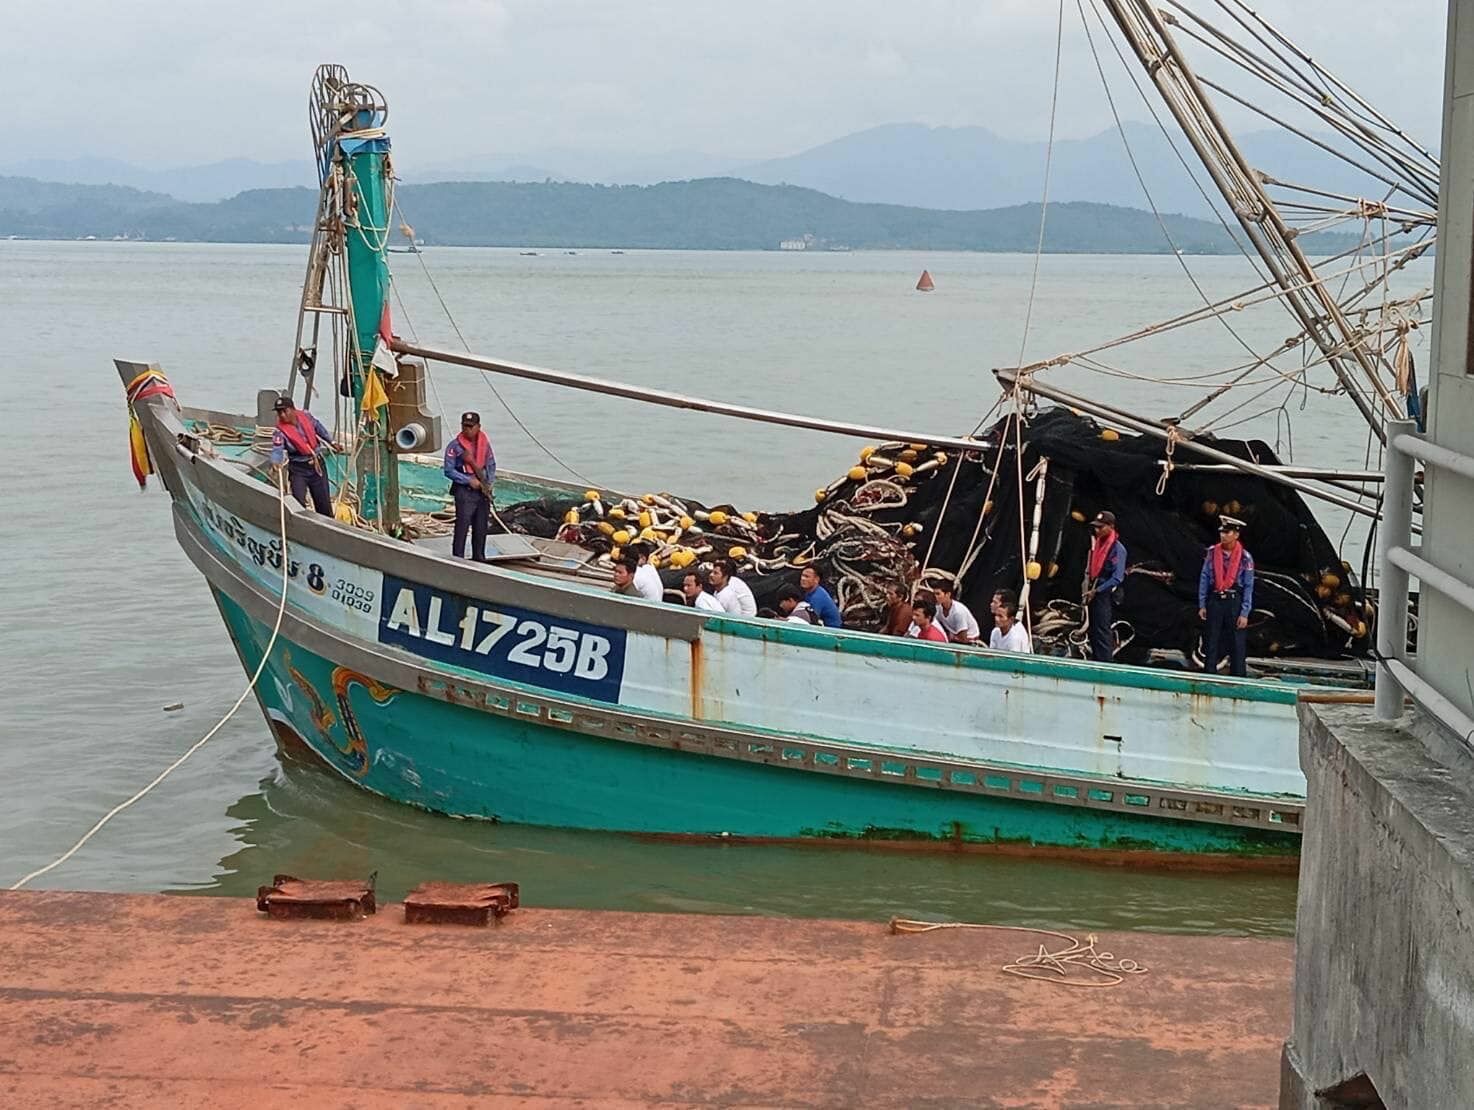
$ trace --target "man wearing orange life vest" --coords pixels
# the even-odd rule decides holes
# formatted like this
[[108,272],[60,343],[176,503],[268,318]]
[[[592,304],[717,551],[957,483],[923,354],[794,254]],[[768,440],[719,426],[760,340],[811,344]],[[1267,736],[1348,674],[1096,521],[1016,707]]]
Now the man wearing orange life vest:
[[464,557],[467,533],[471,535],[472,559],[479,562],[484,560],[496,467],[495,457],[488,438],[481,428],[479,413],[469,411],[462,414],[460,434],[449,442],[444,453],[443,472],[450,480],[455,509],[452,555],[457,558]]
[[1200,575],[1198,617],[1205,622],[1204,643],[1204,672],[1215,673],[1225,651],[1230,655],[1230,675],[1246,678],[1246,629],[1253,602],[1254,564],[1252,557],[1238,540],[1244,522],[1229,516],[1221,516],[1220,542],[1208,548]]
[[275,467],[286,466],[290,492],[305,507],[310,494],[312,506],[319,514],[333,516],[333,511],[329,487],[321,456],[338,449],[326,427],[309,412],[297,410],[291,397],[282,395],[273,404],[278,420],[273,432],[270,460]]

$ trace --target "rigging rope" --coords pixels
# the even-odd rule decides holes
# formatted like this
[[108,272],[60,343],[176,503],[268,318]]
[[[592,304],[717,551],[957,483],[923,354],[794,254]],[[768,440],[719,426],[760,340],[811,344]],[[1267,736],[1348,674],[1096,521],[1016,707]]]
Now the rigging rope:
[[260,661],[244,690],[223,717],[204,735],[139,791],[107,812],[77,841],[65,852],[50,863],[27,874],[6,888],[12,891],[20,889],[35,879],[50,872],[68,860],[114,817],[147,795],[212,738],[234,715],[255,688],[265,668],[271,652],[278,638],[287,602],[290,563],[287,547],[285,471],[277,471],[279,513],[279,537],[281,542],[282,572],[281,594],[271,635]]
[[1018,361],[1021,366],[1024,361],[1045,238],[1049,194],[1061,67],[1064,12],[1064,0],[1059,0],[1058,11],[1055,58],[1041,205],[1039,232],[1033,264],[1031,282],[1027,301]]
[[[536,436],[515,412],[489,377],[482,373],[481,378],[513,421],[531,441],[559,466],[587,485],[597,487],[598,483],[584,475],[561,457]],[[415,252],[420,266],[440,306],[464,350],[471,354],[471,349],[433,278],[421,252]],[[407,223],[401,208],[396,204],[396,209],[402,222]]]

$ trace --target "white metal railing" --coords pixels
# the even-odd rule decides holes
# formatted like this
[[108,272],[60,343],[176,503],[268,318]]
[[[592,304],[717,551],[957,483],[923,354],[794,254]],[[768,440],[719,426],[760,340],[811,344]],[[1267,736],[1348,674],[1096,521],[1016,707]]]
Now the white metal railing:
[[1424,587],[1455,602],[1474,617],[1474,586],[1424,559],[1421,545],[1411,544],[1414,473],[1414,460],[1423,462],[1425,470],[1436,469],[1474,480],[1474,458],[1431,443],[1418,435],[1414,421],[1390,421],[1387,427],[1381,530],[1379,534],[1380,598],[1376,637],[1377,662],[1375,708],[1377,719],[1393,721],[1401,715],[1405,697],[1410,696],[1419,706],[1466,740],[1474,739],[1474,719],[1435,689],[1419,671],[1416,657],[1407,651],[1409,579],[1415,576]]

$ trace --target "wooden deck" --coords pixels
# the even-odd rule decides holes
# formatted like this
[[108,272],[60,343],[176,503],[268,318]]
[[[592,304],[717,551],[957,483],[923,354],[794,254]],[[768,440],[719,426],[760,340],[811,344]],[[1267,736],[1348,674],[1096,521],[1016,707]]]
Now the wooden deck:
[[406,925],[398,904],[360,922],[270,921],[243,900],[50,892],[0,893],[0,1104],[18,1107],[203,1107],[730,1106],[799,1107],[1268,1106],[1277,1099],[1280,1043],[1289,1030],[1292,942],[1114,933],[1098,945],[1148,966],[1150,972],[1100,990],[1066,987],[1002,974],[1000,966],[1036,949],[1042,937],[1016,932],[954,931],[892,936],[885,924],[521,909],[493,928]]

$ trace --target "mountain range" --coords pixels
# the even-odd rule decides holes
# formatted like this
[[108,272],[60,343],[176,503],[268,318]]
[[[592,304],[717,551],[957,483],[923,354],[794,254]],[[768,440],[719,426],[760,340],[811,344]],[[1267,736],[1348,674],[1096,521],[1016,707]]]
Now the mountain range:
[[[1037,241],[1040,213],[1038,202],[967,212],[848,201],[792,185],[768,186],[732,178],[708,178],[643,186],[612,186],[563,183],[465,182],[399,186],[398,197],[415,226],[415,234],[429,244],[735,250],[776,249],[783,240],[800,240],[819,248],[1032,251]],[[310,236],[317,191],[306,188],[248,190],[223,201],[190,204],[159,193],[112,185],[71,185],[0,176],[0,237],[177,240],[216,242],[306,242]],[[1084,202],[1051,203],[1044,249],[1055,252],[1162,253],[1170,249],[1154,216],[1138,209]],[[1177,248],[1189,253],[1226,253],[1235,247],[1216,222],[1169,214],[1163,218]],[[1306,249],[1341,249],[1351,241],[1345,236],[1306,236]]]
[[[949,128],[905,122],[866,129],[787,157],[752,162],[685,150],[651,154],[550,149],[473,157],[458,163],[399,167],[407,182],[418,184],[449,181],[583,182],[592,184],[641,185],[706,177],[733,177],[762,184],[803,186],[847,201],[966,211],[1035,203],[1041,199],[1047,147],[1043,142],[1005,139],[982,127]],[[85,157],[67,160],[27,160],[0,164],[0,174],[75,184],[116,184],[196,202],[222,200],[245,190],[316,185],[310,160],[265,163],[242,159],[167,169]],[[1118,132],[1114,128],[1088,138],[1057,141],[1051,154],[1050,201],[1099,203],[1137,208],[1149,207]],[[1253,165],[1283,180],[1308,183],[1334,191],[1362,195],[1371,187],[1362,173],[1287,132],[1276,130],[1241,134],[1238,142]],[[1122,130],[1159,211],[1208,217],[1209,207],[1161,130],[1154,125],[1127,123]],[[1176,145],[1204,183],[1207,179],[1180,137]]]

